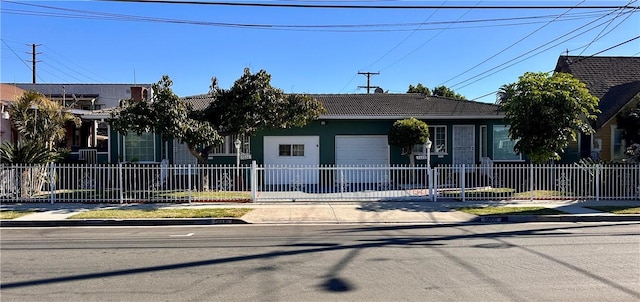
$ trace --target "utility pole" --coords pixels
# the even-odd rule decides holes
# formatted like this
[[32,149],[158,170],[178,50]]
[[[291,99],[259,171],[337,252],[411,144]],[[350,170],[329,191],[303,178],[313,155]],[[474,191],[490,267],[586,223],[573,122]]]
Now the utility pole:
[[32,44],[32,61],[31,59],[32,65],[32,83],[35,84],[36,82],[36,63],[40,61],[38,61],[36,59],[36,55],[41,53],[37,53],[36,51],[36,47],[41,45],[43,44]]
[[367,90],[367,94],[369,94],[371,88],[379,88],[379,86],[371,86],[370,83],[370,77],[373,75],[378,75],[381,73],[377,72],[358,72],[358,74],[365,75],[366,75],[367,79],[367,85],[365,86],[358,86],[358,88],[366,88]]

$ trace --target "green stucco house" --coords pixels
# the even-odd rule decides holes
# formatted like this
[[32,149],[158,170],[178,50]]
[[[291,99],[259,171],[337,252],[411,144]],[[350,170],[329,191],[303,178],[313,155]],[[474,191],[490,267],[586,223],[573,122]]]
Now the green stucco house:
[[[497,162],[517,162],[523,159],[513,152],[513,143],[508,137],[507,129],[498,105],[486,103],[415,94],[396,94],[376,93],[372,94],[311,94],[323,104],[327,111],[319,119],[301,128],[264,130],[249,138],[241,138],[241,163],[248,164],[252,159],[263,165],[389,165],[408,164],[410,159],[398,148],[389,146],[387,139],[388,132],[393,123],[398,120],[413,117],[425,122],[429,125],[431,145],[431,165],[446,164],[476,164],[488,159]],[[210,158],[210,163],[231,164],[236,162],[235,137],[227,137],[224,144],[217,148]],[[181,164],[196,162],[184,147],[177,144],[172,146],[172,152],[167,152],[172,162]],[[185,97],[196,108],[205,107],[208,101],[206,96]],[[416,146],[416,153],[419,157],[418,164],[426,164],[426,157],[423,146]]]

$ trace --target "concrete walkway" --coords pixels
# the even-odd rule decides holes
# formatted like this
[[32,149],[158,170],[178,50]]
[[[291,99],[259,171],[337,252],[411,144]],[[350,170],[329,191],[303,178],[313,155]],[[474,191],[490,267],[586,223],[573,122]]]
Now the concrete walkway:
[[[446,202],[404,201],[369,202],[306,202],[252,203],[202,203],[180,204],[81,204],[70,203],[50,204],[0,204],[0,210],[33,210],[39,212],[11,220],[1,220],[0,226],[44,226],[101,224],[115,225],[210,224],[237,223],[266,224],[301,224],[406,223],[414,224],[439,223],[515,222],[568,221],[640,221],[640,215],[618,215],[585,208],[592,205],[609,206],[629,206],[640,207],[640,200],[630,201],[545,201],[530,202],[500,201]],[[72,215],[85,211],[105,209],[154,209],[157,208],[249,208],[254,209],[239,219],[131,219],[83,220],[67,219]],[[476,207],[487,206],[525,207],[538,206],[557,209],[566,213],[561,215],[524,216],[520,215],[485,217],[480,217],[455,210],[459,207]]]

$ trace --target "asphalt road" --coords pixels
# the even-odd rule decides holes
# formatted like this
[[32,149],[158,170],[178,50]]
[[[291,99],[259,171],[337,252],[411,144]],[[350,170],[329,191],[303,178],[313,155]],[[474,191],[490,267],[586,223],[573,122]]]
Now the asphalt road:
[[0,228],[0,301],[343,301],[640,301],[640,223],[529,223],[524,224],[456,225],[299,225],[273,226],[255,225],[194,227],[10,228]]

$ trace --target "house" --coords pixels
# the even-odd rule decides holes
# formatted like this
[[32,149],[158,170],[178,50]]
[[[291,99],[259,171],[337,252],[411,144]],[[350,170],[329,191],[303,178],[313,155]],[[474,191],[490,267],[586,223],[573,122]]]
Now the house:
[[609,161],[620,161],[624,156],[626,145],[621,136],[621,130],[617,128],[616,115],[629,106],[635,106],[634,98],[640,94],[640,57],[626,57],[618,56],[614,57],[598,56],[560,56],[557,62],[555,71],[569,73],[586,84],[591,94],[599,98],[599,108],[602,112],[597,115],[597,120],[592,124],[597,133],[589,136],[583,134],[575,148],[574,155],[565,157],[570,160],[587,157]]
[[[241,158],[256,160],[259,164],[272,165],[379,165],[408,164],[410,159],[398,148],[388,145],[387,134],[393,123],[398,120],[413,117],[426,122],[429,126],[432,145],[430,152],[432,164],[474,165],[484,159],[496,161],[521,161],[522,157],[513,152],[513,143],[508,137],[508,132],[498,105],[473,101],[459,100],[419,94],[315,94],[309,95],[318,100],[325,106],[326,112],[315,121],[301,128],[263,130],[250,138],[241,138]],[[215,149],[210,158],[211,163],[235,163],[236,153],[234,142],[237,137],[226,137],[224,143]],[[211,100],[205,95],[183,98],[196,109],[204,109]],[[426,155],[422,146],[417,146],[414,153],[420,157],[419,164],[426,164]]]
[[[151,84],[51,84],[16,83],[12,85],[23,90],[31,90],[39,92],[49,99],[61,103],[73,114],[80,117],[82,122],[79,127],[72,123],[66,124],[66,138],[62,145],[71,150],[71,159],[94,163],[117,162],[118,154],[122,153],[118,150],[122,145],[122,141],[111,140],[112,134],[106,121],[109,116],[109,109],[117,107],[122,99],[148,100],[152,93]],[[130,154],[149,148],[141,146],[134,151],[130,150]]]
[[10,117],[8,111],[8,107],[11,102],[15,101],[25,91],[13,85],[5,84],[0,84],[0,143],[5,142],[5,141],[9,142],[13,141],[16,137],[12,130],[11,126]]

